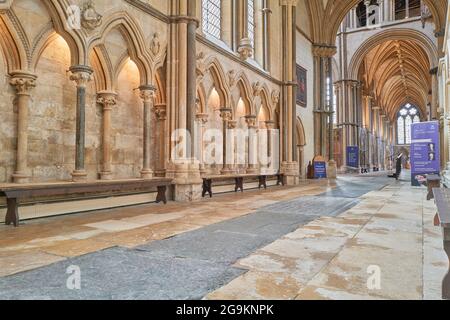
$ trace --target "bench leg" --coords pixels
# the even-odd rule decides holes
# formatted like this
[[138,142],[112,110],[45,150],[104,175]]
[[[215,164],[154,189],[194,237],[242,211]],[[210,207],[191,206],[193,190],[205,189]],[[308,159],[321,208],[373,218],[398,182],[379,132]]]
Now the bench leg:
[[5,224],[8,225],[14,224],[15,228],[19,226],[19,216],[17,199],[14,198],[12,199],[7,198],[7,211],[5,220]]
[[162,203],[167,204],[167,200],[166,195],[167,187],[165,186],[162,186],[158,187],[158,192],[156,202],[157,203],[164,202]]
[[259,189],[261,189],[261,187],[264,187],[264,189],[267,189],[267,176],[260,176],[259,179]]
[[259,181],[258,189],[261,189],[262,186],[264,186],[264,180],[262,176],[260,176],[258,177]]
[[277,175],[277,186],[281,186],[280,185],[284,186],[283,176],[281,175]]
[[236,178],[235,181],[235,192],[239,192],[237,191],[241,190],[241,192],[244,192],[243,183],[244,179],[242,178]]

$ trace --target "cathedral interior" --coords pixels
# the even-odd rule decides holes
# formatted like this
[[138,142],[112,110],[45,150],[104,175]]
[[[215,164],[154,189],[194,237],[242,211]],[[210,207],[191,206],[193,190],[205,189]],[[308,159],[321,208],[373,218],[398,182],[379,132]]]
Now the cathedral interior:
[[[421,300],[450,299],[450,284],[441,285],[448,268],[450,242],[445,221],[450,214],[439,205],[438,188],[444,195],[450,183],[450,8],[447,0],[114,0],[4,0],[0,2],[0,264],[0,299],[174,299],[241,300],[392,299]],[[436,140],[426,140],[428,160],[417,161],[418,145],[425,142],[418,127],[429,124],[436,127]],[[367,270],[379,270],[383,275],[381,284],[368,285]],[[66,286],[68,274],[84,271],[82,280]],[[416,171],[426,163],[434,165],[435,171]],[[130,268],[137,271],[131,276],[122,271]],[[411,186],[422,178],[424,187]],[[431,188],[435,176],[439,184]]]

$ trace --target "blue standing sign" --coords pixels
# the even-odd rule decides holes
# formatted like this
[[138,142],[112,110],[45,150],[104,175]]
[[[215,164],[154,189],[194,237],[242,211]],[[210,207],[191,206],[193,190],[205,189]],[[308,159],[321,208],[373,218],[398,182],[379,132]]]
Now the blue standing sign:
[[319,156],[314,159],[314,178],[317,179],[326,179],[327,177],[327,165],[325,159]]
[[351,168],[355,168],[358,169],[359,167],[359,147],[357,146],[348,146],[347,149],[347,166]]
[[426,180],[426,176],[432,174],[440,174],[441,165],[440,162],[440,141],[439,122],[435,121],[433,122],[416,123],[411,125],[411,148],[412,182],[412,186],[419,186]]

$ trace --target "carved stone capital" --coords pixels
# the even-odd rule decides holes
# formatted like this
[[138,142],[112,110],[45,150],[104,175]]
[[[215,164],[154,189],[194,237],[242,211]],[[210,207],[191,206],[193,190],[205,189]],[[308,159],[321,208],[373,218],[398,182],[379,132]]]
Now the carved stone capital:
[[221,118],[225,121],[230,121],[232,118],[232,109],[228,108],[223,108],[221,109],[220,110],[220,114]]
[[323,45],[314,45],[312,50],[313,56],[318,57],[328,58],[332,57],[337,54],[337,49],[335,46]]
[[36,87],[36,82],[37,76],[33,74],[25,72],[17,71],[12,73],[11,74],[10,85],[14,86],[16,90],[18,95],[29,95],[31,94],[31,90]]
[[254,115],[250,115],[245,117],[246,122],[249,129],[253,129],[257,128],[257,117]]
[[196,118],[199,123],[203,125],[207,124],[209,120],[209,115],[205,113],[200,113],[196,115]]
[[73,66],[69,69],[71,73],[70,80],[74,81],[77,85],[77,87],[84,87],[84,89],[87,85],[92,79],[93,69],[88,66],[84,66],[78,65],[80,66]]
[[98,104],[103,105],[103,109],[104,111],[111,110],[116,104],[117,106],[117,94],[114,92],[100,91],[102,92],[98,92],[97,97],[97,102]]
[[140,93],[140,97],[143,101],[145,103],[153,103],[154,99],[156,95],[156,87],[155,87],[152,85],[143,85],[139,87]]
[[238,51],[242,60],[246,60],[251,57],[252,57],[253,53],[253,47],[250,39],[248,38],[242,38],[239,44]]

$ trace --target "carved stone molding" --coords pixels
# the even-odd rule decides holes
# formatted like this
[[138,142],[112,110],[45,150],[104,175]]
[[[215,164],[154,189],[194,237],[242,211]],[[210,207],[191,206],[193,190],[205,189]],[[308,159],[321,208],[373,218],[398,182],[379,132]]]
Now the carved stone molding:
[[158,121],[163,121],[167,120],[167,108],[166,104],[156,104],[154,108],[154,110],[156,117]]
[[103,16],[98,13],[95,8],[94,2],[92,0],[88,0],[90,1],[85,2],[82,9],[81,16],[81,23],[84,28],[88,30],[93,30],[99,27],[102,23]]

